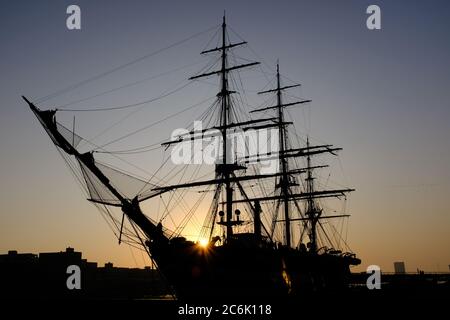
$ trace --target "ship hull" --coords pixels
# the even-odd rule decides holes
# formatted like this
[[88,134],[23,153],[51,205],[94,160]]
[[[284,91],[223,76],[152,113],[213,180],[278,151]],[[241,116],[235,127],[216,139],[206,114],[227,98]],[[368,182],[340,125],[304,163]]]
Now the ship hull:
[[352,262],[345,257],[326,254],[320,255],[284,247],[266,244],[255,246],[249,246],[244,243],[237,241],[218,246],[203,247],[190,241],[179,241],[174,243],[170,242],[162,246],[154,244],[150,245],[151,254],[157,263],[160,270],[174,290],[178,298],[186,300],[199,298],[203,299],[232,298],[236,297],[245,298],[263,297],[272,298],[280,298],[308,294],[312,292],[341,291],[347,288],[350,272],[349,268]]

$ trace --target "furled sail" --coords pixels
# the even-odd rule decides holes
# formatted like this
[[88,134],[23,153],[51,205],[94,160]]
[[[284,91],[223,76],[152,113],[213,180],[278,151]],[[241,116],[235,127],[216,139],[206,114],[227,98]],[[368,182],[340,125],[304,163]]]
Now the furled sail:
[[[96,161],[91,152],[81,153],[75,148],[84,139],[56,121],[56,110],[40,110],[32,103],[27,98],[23,97],[28,104],[55,145],[65,153],[76,158],[84,183],[90,197],[89,200],[97,203],[115,206],[122,206],[122,199],[136,199],[139,201],[145,197],[147,199],[162,192],[150,191],[157,186],[148,182],[105,164]],[[107,188],[108,184],[113,188]]]

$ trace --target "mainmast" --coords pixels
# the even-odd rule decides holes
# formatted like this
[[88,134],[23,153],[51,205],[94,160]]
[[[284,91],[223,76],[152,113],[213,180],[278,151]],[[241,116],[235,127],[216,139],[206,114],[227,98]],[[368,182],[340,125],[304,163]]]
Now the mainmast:
[[[308,197],[306,203],[306,216],[309,220],[310,224],[309,236],[310,240],[310,251],[315,252],[317,251],[317,233],[316,228],[318,220],[322,212],[316,205],[314,199],[314,177],[312,176],[311,155],[307,154],[307,165],[306,172],[307,170],[306,185]],[[310,146],[309,141],[309,137],[307,137],[307,148],[311,147]]]
[[[345,193],[353,191],[353,189],[317,190],[314,189],[314,179],[312,175],[313,169],[322,168],[326,166],[311,166],[311,156],[326,153],[336,154],[333,152],[341,150],[341,148],[333,148],[332,145],[321,145],[311,146],[308,138],[306,147],[294,149],[289,146],[287,142],[287,136],[288,132],[287,128],[288,122],[285,122],[284,115],[284,108],[305,103],[311,102],[311,100],[303,100],[287,103],[283,103],[282,98],[282,91],[288,89],[300,86],[300,84],[292,85],[281,87],[279,65],[277,62],[277,72],[276,76],[277,84],[276,88],[260,92],[258,94],[272,93],[276,93],[277,97],[277,104],[273,106],[257,109],[250,112],[259,112],[269,110],[277,110],[279,137],[279,150],[278,155],[275,155],[279,160],[281,170],[278,183],[276,186],[280,191],[278,195],[249,199],[253,201],[264,201],[277,200],[283,202],[284,219],[278,220],[276,211],[274,218],[272,228],[272,233],[277,222],[284,222],[284,231],[285,245],[290,247],[292,242],[291,231],[291,221],[305,221],[310,224],[307,227],[310,240],[310,252],[317,252],[317,232],[316,227],[319,219],[341,217],[346,215],[330,216],[322,216],[322,211],[316,204],[315,199],[344,196]],[[297,185],[290,179],[291,173],[288,164],[288,158],[293,157],[307,157],[307,166],[305,171],[307,175],[306,182],[306,191],[299,193],[292,192],[291,186]],[[306,201],[306,211],[304,216],[300,213],[300,218],[291,218],[289,202],[298,200],[302,200]],[[270,154],[258,155],[266,160],[275,156]]]
[[[270,108],[277,110],[277,117],[279,136],[279,165],[281,170],[281,174],[277,186],[280,190],[280,198],[283,203],[284,215],[284,222],[285,226],[284,230],[285,246],[291,246],[291,226],[290,221],[291,219],[289,209],[289,196],[291,183],[289,177],[289,171],[287,158],[283,156],[288,148],[287,141],[287,126],[289,123],[284,122],[284,107],[295,104],[309,102],[309,100],[301,101],[284,105],[282,102],[282,91],[286,89],[299,86],[297,85],[282,87],[281,86],[279,67],[279,63],[277,63],[277,72],[276,76],[277,82],[277,88],[260,92],[258,94],[276,92],[277,98],[277,102],[276,106]],[[251,112],[266,110],[269,108],[260,109],[254,110]]]

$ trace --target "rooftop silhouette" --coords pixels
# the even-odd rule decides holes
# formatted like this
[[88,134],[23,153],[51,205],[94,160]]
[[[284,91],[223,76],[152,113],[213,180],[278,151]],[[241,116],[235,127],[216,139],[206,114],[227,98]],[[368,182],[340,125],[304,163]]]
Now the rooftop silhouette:
[[[150,298],[169,294],[168,289],[158,271],[150,267],[141,268],[126,268],[116,267],[110,262],[101,267],[95,262],[90,262],[82,258],[82,253],[69,246],[65,251],[55,252],[46,252],[37,254],[31,253],[22,253],[12,250],[5,254],[0,254],[0,280],[2,284],[1,297],[11,299],[35,298],[40,299],[125,299]],[[73,274],[67,270],[70,265],[78,266],[80,270],[81,289],[69,289],[67,285],[67,279]]]

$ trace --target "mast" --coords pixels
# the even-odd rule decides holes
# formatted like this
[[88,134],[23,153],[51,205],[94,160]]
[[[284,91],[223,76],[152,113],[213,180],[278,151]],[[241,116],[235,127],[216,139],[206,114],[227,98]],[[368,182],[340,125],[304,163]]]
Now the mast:
[[[311,100],[303,100],[287,103],[283,103],[282,98],[282,91],[288,89],[300,86],[300,84],[292,85],[281,87],[279,65],[277,62],[277,72],[276,76],[277,84],[276,88],[260,92],[258,94],[272,93],[276,93],[277,97],[277,105],[261,108],[250,112],[259,112],[269,110],[277,110],[279,137],[279,149],[278,154],[273,155],[268,153],[257,155],[266,160],[273,158],[278,157],[281,171],[277,186],[280,190],[279,195],[254,198],[252,201],[260,201],[277,200],[283,203],[284,219],[279,220],[276,213],[273,219],[273,227],[276,222],[284,222],[284,237],[286,246],[291,246],[291,221],[296,220],[306,220],[310,223],[308,227],[310,241],[311,251],[316,253],[317,249],[317,232],[316,227],[319,219],[326,218],[333,218],[336,216],[331,216],[321,217],[322,211],[316,204],[315,199],[321,198],[338,197],[344,196],[345,193],[353,191],[353,189],[321,190],[319,191],[314,190],[314,178],[311,170],[326,167],[324,166],[311,166],[311,156],[326,153],[330,153],[335,155],[335,151],[341,150],[341,148],[335,148],[330,145],[321,145],[311,146],[308,138],[306,147],[293,149],[288,147],[287,138],[287,128],[288,122],[285,122],[284,115],[284,108],[311,102]],[[291,193],[291,186],[295,185],[290,179],[291,172],[289,170],[288,159],[292,157],[307,157],[306,175],[307,173],[305,192],[297,193]],[[289,202],[303,199],[306,203],[306,217],[297,218],[291,219],[289,209]]]
[[227,57],[226,46],[226,24],[225,15],[223,16],[222,31],[222,36],[221,59],[222,63],[221,72],[221,90],[220,95],[222,104],[221,113],[222,123],[221,121],[222,130],[223,152],[222,159],[223,169],[222,174],[225,182],[226,196],[226,234],[229,239],[233,231],[231,223],[232,219],[232,211],[233,191],[230,179],[230,171],[228,167],[228,153],[227,143],[228,145],[227,132],[230,114],[229,111],[229,101],[228,82],[226,70]]
[[281,173],[277,187],[280,187],[280,199],[283,203],[284,220],[284,231],[285,245],[289,247],[291,246],[291,227],[289,209],[290,195],[290,186],[289,171],[287,157],[283,156],[288,152],[287,139],[287,125],[291,123],[284,122],[284,108],[293,105],[309,102],[311,100],[306,100],[283,104],[282,99],[282,90],[300,86],[298,84],[289,86],[281,87],[281,84],[279,68],[279,64],[277,61],[277,72],[276,76],[277,84],[276,88],[265,91],[259,92],[259,94],[276,92],[277,98],[277,104],[274,106],[250,111],[255,112],[264,111],[270,109],[277,109],[277,119],[279,135],[279,165],[281,169]]
[[222,25],[222,41],[221,46],[201,52],[202,54],[219,51],[221,54],[221,69],[219,70],[198,75],[189,78],[190,80],[217,74],[220,75],[221,89],[217,95],[220,100],[221,105],[220,116],[220,128],[223,144],[221,163],[216,165],[216,176],[222,179],[225,187],[226,202],[226,220],[222,224],[226,226],[226,236],[228,240],[232,236],[233,232],[232,226],[236,224],[232,221],[233,189],[231,175],[236,170],[245,168],[232,162],[229,156],[228,134],[228,129],[235,126],[231,122],[231,113],[230,94],[235,92],[228,89],[228,74],[230,71],[259,64],[259,62],[255,62],[229,67],[227,63],[227,50],[247,43],[248,42],[231,43],[227,44],[226,39],[226,19],[224,13]]
[[[291,229],[289,211],[289,186],[288,165],[286,157],[279,157],[280,167],[282,171],[282,175],[280,178],[280,183],[279,183],[283,200],[284,213],[285,225],[285,242],[286,246],[291,246]],[[277,98],[279,133],[279,145],[280,153],[283,154],[287,146],[287,139],[286,128],[284,124],[284,116],[282,104],[281,90],[280,79],[279,67],[279,63],[277,63]]]
[[[314,179],[312,176],[311,157],[308,153],[307,158],[307,176],[306,180],[307,192],[308,196],[306,204],[306,215],[310,222],[310,252],[317,252],[317,233],[316,226],[321,213],[321,209],[320,211],[315,204],[313,193],[314,191]],[[309,137],[307,137],[307,148],[309,148]]]

